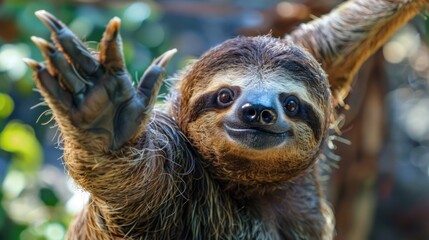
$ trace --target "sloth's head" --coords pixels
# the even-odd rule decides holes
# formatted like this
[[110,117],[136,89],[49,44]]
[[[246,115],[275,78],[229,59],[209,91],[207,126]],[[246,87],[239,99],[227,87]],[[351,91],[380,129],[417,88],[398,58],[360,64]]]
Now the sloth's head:
[[173,113],[181,128],[202,156],[207,159],[215,177],[234,183],[247,185],[275,183],[293,178],[309,168],[315,161],[327,132],[328,123],[331,107],[330,90],[325,74],[315,59],[302,49],[287,41],[264,36],[251,38],[243,37],[229,40],[209,51],[191,66],[184,74],[177,90],[179,94]]

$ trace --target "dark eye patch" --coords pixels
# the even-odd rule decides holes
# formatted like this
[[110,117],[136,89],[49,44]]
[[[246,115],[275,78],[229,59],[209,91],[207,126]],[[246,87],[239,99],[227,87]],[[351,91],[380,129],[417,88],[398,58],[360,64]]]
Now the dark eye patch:
[[231,105],[220,105],[218,102],[218,96],[219,90],[223,89],[227,88],[231,90],[233,92],[234,100],[239,96],[240,92],[240,91],[239,87],[234,86],[230,87],[222,87],[215,91],[208,92],[199,97],[195,102],[191,109],[192,109],[191,115],[189,120],[190,122],[194,121],[202,114],[209,111],[225,109],[229,107]]
[[[319,116],[316,111],[311,105],[304,101],[300,99],[299,104],[299,108],[298,106],[297,112],[292,115],[287,113],[288,117],[289,117],[293,119],[302,120],[312,129],[315,139],[319,139],[321,134],[321,126],[322,124]],[[284,94],[280,94],[280,101],[283,102],[291,96],[291,95],[283,93]]]
[[319,139],[321,134],[321,122],[319,117],[317,113],[312,106],[305,102],[301,102],[301,107],[298,111],[298,115],[303,119],[312,130],[316,139]]

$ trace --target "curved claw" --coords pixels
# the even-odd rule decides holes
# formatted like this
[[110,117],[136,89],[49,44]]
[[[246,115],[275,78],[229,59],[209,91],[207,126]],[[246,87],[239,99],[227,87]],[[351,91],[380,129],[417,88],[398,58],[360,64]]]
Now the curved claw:
[[85,46],[74,34],[71,30],[66,27],[67,26],[51,14],[44,10],[40,10],[34,13],[50,30],[52,33],[52,39],[56,46],[58,50],[62,52],[69,62],[73,62],[74,65],[78,67],[77,69],[83,73],[88,75],[93,74],[99,69],[99,64],[96,58],[92,54]]
[[24,63],[34,71],[36,72],[41,70],[42,69],[42,65],[39,64],[39,63],[32,59],[28,58],[24,58],[22,59]]
[[51,75],[55,76],[57,75],[57,71],[56,70],[49,61],[52,55],[57,51],[54,46],[45,40],[45,39],[33,36],[32,35],[31,39],[35,44],[41,51],[44,56],[48,61],[48,63],[47,68]]
[[122,41],[119,32],[120,25],[121,21],[118,17],[114,17],[108,23],[101,42],[100,47],[100,53],[99,58],[100,62],[105,68],[113,70],[119,70],[123,71],[125,67],[124,57],[123,59]]
[[166,52],[156,59],[154,59],[156,60],[152,63],[159,66],[163,68],[165,68],[165,67],[171,59],[177,52],[177,49],[175,48]]
[[164,68],[174,55],[177,51],[177,49],[173,49],[166,52],[156,59],[149,67],[141,78],[139,83],[138,90],[139,96],[150,100],[155,98],[155,97],[158,92],[161,85],[162,76]]
[[106,28],[105,35],[103,36],[103,40],[108,41],[110,41],[116,38],[117,35],[121,24],[121,21],[119,17],[113,17],[109,22]]
[[53,45],[52,45],[42,38],[36,37],[37,36],[32,36],[31,39],[42,52],[43,54],[47,54],[47,55],[55,53],[56,50],[55,49]]
[[63,29],[65,25],[51,14],[48,12],[44,10],[38,10],[40,11],[36,11],[35,14],[51,31],[58,32],[62,30]]

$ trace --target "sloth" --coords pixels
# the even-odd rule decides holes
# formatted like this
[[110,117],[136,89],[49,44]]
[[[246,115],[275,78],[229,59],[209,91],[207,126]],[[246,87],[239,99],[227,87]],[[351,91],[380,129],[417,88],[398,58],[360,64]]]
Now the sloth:
[[419,12],[425,1],[356,0],[346,3],[326,16],[300,26],[290,34],[280,39],[267,36],[233,38],[209,50],[193,63],[173,78],[171,92],[163,104],[155,105],[157,95],[164,78],[164,68],[175,53],[175,49],[168,51],[155,60],[147,69],[137,86],[133,85],[125,66],[119,29],[121,20],[116,17],[109,22],[100,44],[99,52],[90,51],[62,22],[46,11],[37,11],[36,15],[52,32],[52,43],[37,37],[31,37],[43,54],[46,62],[42,64],[30,59],[24,59],[34,72],[34,79],[45,101],[52,111],[62,136],[65,165],[70,176],[85,190],[91,194],[88,204],[70,225],[67,238],[72,239],[331,239],[335,236],[333,212],[323,194],[320,168],[325,163],[321,155],[328,139],[330,124],[334,121],[335,106],[341,106],[350,88],[354,75],[364,60],[380,47],[395,31]]

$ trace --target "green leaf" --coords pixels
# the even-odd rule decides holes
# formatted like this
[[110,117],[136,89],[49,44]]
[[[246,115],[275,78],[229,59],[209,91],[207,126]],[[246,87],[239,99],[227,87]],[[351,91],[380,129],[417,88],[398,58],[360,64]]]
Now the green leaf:
[[39,196],[43,203],[47,206],[53,207],[57,205],[60,201],[55,192],[50,188],[44,187],[42,188],[41,188],[39,192]]
[[12,112],[14,108],[14,102],[12,98],[8,95],[6,94],[0,93],[0,118],[7,118]]
[[40,166],[42,162],[43,157],[42,148],[34,133],[34,131],[32,127],[19,121],[10,121],[0,133],[0,148],[8,152],[12,153],[12,159],[11,167],[25,172],[33,172],[37,171]]

